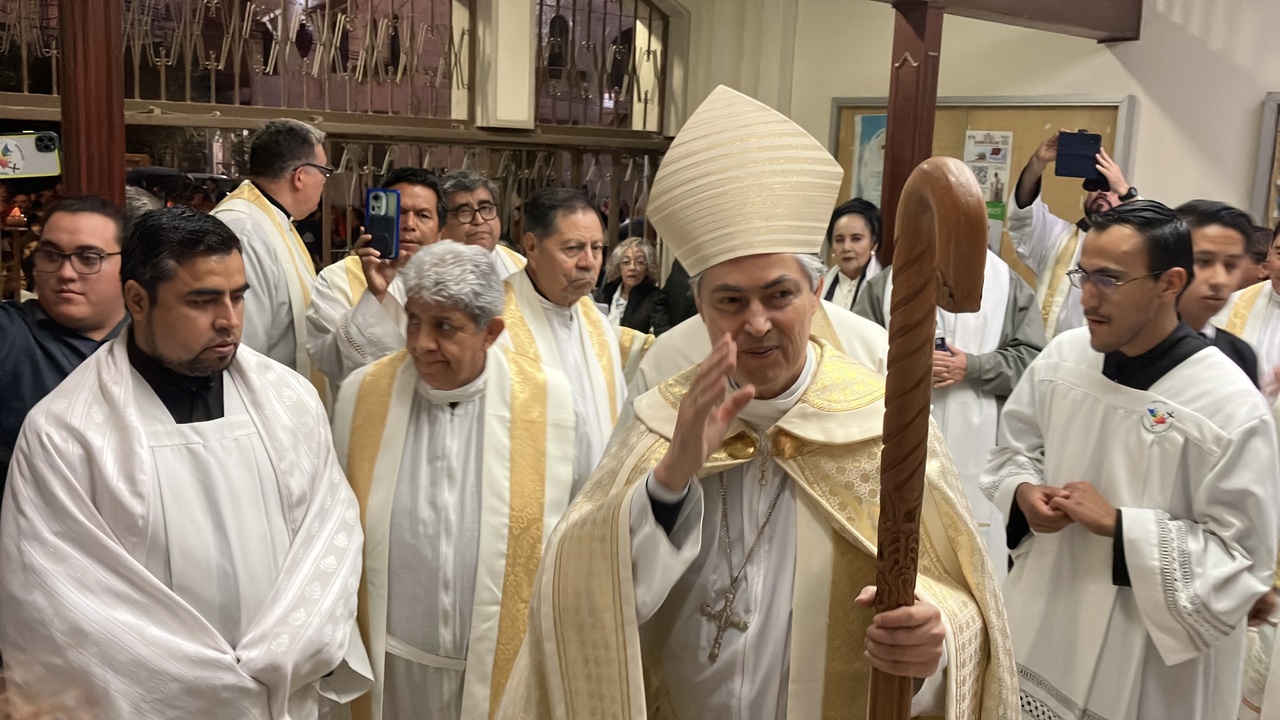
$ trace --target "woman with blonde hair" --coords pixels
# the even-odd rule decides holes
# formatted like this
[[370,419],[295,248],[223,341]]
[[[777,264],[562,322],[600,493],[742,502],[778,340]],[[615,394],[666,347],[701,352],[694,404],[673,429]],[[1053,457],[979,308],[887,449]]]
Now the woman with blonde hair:
[[664,291],[657,285],[657,265],[653,246],[642,238],[630,238],[617,247],[611,254],[608,261],[605,285],[596,292],[596,301],[606,308],[610,322],[616,327],[627,327],[641,332],[659,334],[670,328],[666,326],[666,299]]

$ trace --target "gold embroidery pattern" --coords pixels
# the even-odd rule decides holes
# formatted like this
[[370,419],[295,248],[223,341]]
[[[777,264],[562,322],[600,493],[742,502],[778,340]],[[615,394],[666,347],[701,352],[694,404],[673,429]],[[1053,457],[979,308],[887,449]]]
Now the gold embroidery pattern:
[[821,411],[836,413],[856,410],[884,397],[885,391],[883,378],[870,369],[848,358],[837,351],[827,342],[817,339],[818,350],[817,369],[810,385],[799,402]]
[[[367,503],[374,479],[373,475],[382,441],[396,377],[408,356],[407,352],[399,351],[377,361],[370,366],[361,383],[353,411],[353,420],[349,440],[346,473],[358,501],[362,528],[366,525]],[[363,571],[358,593],[358,627],[366,648],[370,645],[370,612],[366,578]],[[372,718],[372,696],[366,694],[351,704],[352,717],[358,720]]]
[[566,687],[566,697],[577,702],[565,710],[565,717],[590,718],[628,718],[633,693],[644,689],[637,679],[642,676],[642,667],[629,665],[627,648],[636,638],[627,635],[635,632],[634,611],[623,607],[621,587],[631,581],[614,573],[631,574],[630,562],[618,563],[620,523],[629,521],[620,508],[628,489],[645,477],[669,445],[651,434],[637,421],[611,446],[594,474],[560,522],[547,555],[554,564],[553,588],[554,631],[561,677]]
[[1242,337],[1249,317],[1261,293],[1270,281],[1262,281],[1241,291],[1232,307],[1225,329],[1232,334]]
[[1042,318],[1051,338],[1056,327],[1056,323],[1050,320],[1060,308],[1061,303],[1055,302],[1061,283],[1065,279],[1068,266],[1074,258],[1080,237],[1078,229],[1066,243],[1056,259],[1052,269],[1045,297],[1042,303]]
[[611,416],[610,423],[616,423],[618,418],[618,401],[617,374],[615,370],[612,354],[606,340],[607,336],[603,317],[588,296],[579,301],[579,314],[584,318],[590,341],[600,369],[604,375],[606,391],[608,395]]
[[531,330],[516,301],[513,285],[509,281],[504,283],[504,291],[505,295],[503,315],[506,325],[506,331],[510,336],[512,343],[516,352],[536,360],[541,360],[541,356]]
[[[1004,608],[994,576],[972,519],[957,509],[967,507],[959,482],[937,428],[931,431],[926,481],[946,532],[947,552],[954,553],[964,575],[952,576],[942,559],[935,538],[922,531],[919,585],[922,592],[946,614],[954,632],[955,654],[948,662],[962,682],[956,683],[957,717],[1008,718],[1017,706],[1017,687]],[[794,461],[799,477],[821,479],[802,483],[839,522],[839,530],[853,543],[855,534],[874,545],[877,538],[879,503],[879,464],[882,445],[878,439],[851,446],[813,446]]]
[[492,671],[490,696],[491,700],[490,717],[495,713],[527,630],[528,610],[543,546],[542,540],[545,497],[547,394],[545,381],[539,361],[507,351],[506,357],[510,371],[511,385],[510,474],[509,522],[500,615]]
[[857,606],[853,601],[864,587],[875,583],[875,559],[863,549],[849,542],[832,529],[833,554],[827,641],[821,716],[824,720],[866,719],[868,711],[871,667],[864,657],[866,631],[874,616],[874,609]]

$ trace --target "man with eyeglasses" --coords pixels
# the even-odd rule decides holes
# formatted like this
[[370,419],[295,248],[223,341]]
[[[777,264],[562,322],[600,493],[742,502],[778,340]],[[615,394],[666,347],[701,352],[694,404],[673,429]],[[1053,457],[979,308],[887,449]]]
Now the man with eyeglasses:
[[243,344],[297,371],[312,382],[324,399],[328,396],[328,384],[322,373],[314,368],[307,351],[307,330],[305,320],[316,272],[308,250],[293,224],[295,220],[307,217],[320,205],[326,180],[335,170],[327,164],[323,132],[303,122],[290,119],[271,120],[251,138],[248,179],[216,206],[212,213],[232,229],[241,240],[247,277],[252,290],[246,295]]
[[41,239],[33,254],[36,300],[0,302],[0,373],[6,385],[0,396],[0,491],[3,485],[20,427],[29,411],[103,344],[118,335],[125,324],[125,312],[120,279],[120,253],[125,219],[119,208],[99,196],[66,199],[48,211]]
[[998,443],[983,477],[983,491],[1010,519],[1008,530],[1014,564],[1003,590],[1021,683],[1021,708],[1031,717],[1209,720],[1234,716],[1239,705],[1247,617],[1254,602],[1270,589],[1276,567],[1279,454],[1270,408],[1247,377],[1222,353],[1180,321],[1176,304],[1195,274],[1192,238],[1185,222],[1163,204],[1140,199],[1094,216],[1069,281],[1081,291],[1082,313],[1088,326],[1061,333],[1028,368],[1003,409]]
[[392,169],[383,180],[382,187],[400,193],[399,257],[393,259],[381,258],[377,250],[368,246],[372,236],[361,235],[354,253],[322,270],[314,283],[312,301],[307,311],[308,350],[314,365],[336,384],[341,383],[352,371],[404,348],[407,317],[405,288],[399,272],[419,249],[438,242],[447,209],[439,179],[427,170],[409,167]]
[[492,180],[473,172],[462,170],[449,173],[444,176],[442,183],[448,209],[448,219],[441,233],[442,238],[466,244],[479,246],[489,251],[500,277],[504,279],[523,269],[526,263],[525,258],[499,242],[501,235],[501,225],[497,186]]

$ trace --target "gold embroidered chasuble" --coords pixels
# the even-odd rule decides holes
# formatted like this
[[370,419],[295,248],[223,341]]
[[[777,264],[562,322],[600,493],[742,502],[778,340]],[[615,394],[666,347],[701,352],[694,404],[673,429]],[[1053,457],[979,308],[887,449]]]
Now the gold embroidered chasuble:
[[[865,630],[873,614],[853,604],[862,587],[874,584],[884,379],[817,339],[818,367],[797,405],[759,438],[742,421],[735,421],[725,442],[698,474],[701,480],[750,461],[762,440],[795,486],[797,498],[795,586],[792,608],[788,719],[866,718],[870,668],[863,656]],[[497,717],[507,720],[666,718],[660,669],[643,657],[636,615],[629,524],[631,491],[667,452],[679,402],[697,373],[697,365],[636,399],[636,419],[618,433],[593,477],[552,535],[535,587],[529,630]],[[942,610],[947,634],[947,718],[1017,718],[1017,683],[1004,610],[993,570],[939,432],[931,430],[921,530],[919,595]]]

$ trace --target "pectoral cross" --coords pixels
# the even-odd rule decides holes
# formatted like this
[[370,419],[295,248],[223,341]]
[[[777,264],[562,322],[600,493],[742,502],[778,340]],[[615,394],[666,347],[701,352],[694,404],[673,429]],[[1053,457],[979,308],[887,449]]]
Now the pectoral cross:
[[749,628],[749,622],[744,618],[733,616],[733,605],[735,597],[735,590],[731,588],[726,594],[720,609],[715,611],[710,603],[704,604],[701,610],[701,614],[709,619],[716,625],[717,631],[708,657],[711,663],[715,663],[718,658],[725,632],[731,628],[744,632]]

